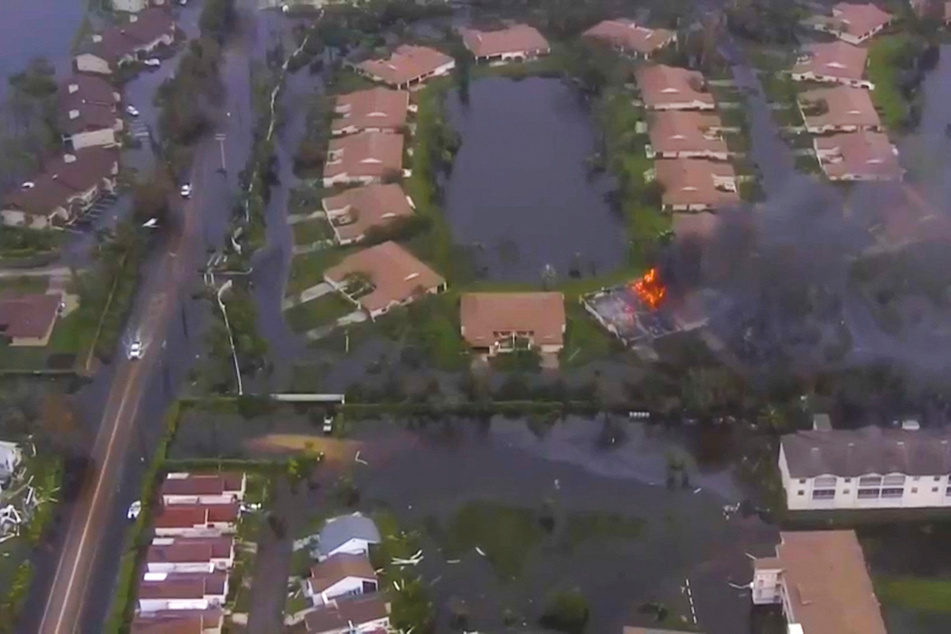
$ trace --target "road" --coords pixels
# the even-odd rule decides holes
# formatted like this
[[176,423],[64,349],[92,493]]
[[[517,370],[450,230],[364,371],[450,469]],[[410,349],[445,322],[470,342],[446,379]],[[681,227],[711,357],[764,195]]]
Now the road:
[[[218,114],[214,130],[196,146],[190,175],[195,192],[188,202],[176,204],[179,232],[162,240],[143,268],[141,283],[129,330],[146,344],[142,360],[128,361],[123,350],[118,352],[99,395],[92,394],[90,409],[101,418],[91,453],[93,468],[68,514],[58,549],[45,572],[39,569],[32,614],[26,614],[20,631],[62,634],[77,632],[101,632],[115,583],[126,525],[122,520],[127,504],[138,495],[145,469],[144,458],[150,456],[161,433],[161,415],[175,395],[176,385],[185,378],[197,347],[188,334],[198,331],[208,308],[192,297],[207,248],[221,245],[239,186],[236,172],[246,164],[251,138],[251,107],[249,77],[250,43],[255,33],[256,17],[252,12],[242,12],[242,29],[226,50],[221,73],[228,95]],[[214,135],[224,134],[231,172],[220,173],[220,146]]]

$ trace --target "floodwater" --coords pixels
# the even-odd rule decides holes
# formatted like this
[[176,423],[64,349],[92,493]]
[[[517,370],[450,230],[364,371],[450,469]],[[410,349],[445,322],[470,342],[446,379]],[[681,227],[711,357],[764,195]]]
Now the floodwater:
[[565,277],[573,267],[585,275],[613,270],[623,264],[626,254],[625,226],[604,198],[613,185],[607,177],[589,178],[586,160],[598,150],[596,131],[589,112],[575,91],[557,79],[530,78],[519,81],[488,77],[471,83],[469,104],[462,104],[455,90],[446,95],[449,120],[461,136],[462,145],[456,157],[445,193],[445,208],[456,242],[471,248],[474,260],[482,275],[495,279],[538,281],[545,267],[551,265],[559,277]]
[[54,63],[58,69],[68,68],[71,45],[85,13],[86,0],[4,0],[0,5],[0,76],[3,80],[0,84],[0,97],[4,94],[7,83],[6,78],[12,74],[21,71],[32,58],[43,56]]

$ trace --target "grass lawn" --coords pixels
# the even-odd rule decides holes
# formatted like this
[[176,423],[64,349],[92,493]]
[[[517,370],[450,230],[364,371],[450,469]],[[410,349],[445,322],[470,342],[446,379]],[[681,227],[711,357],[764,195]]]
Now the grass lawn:
[[372,88],[376,85],[369,79],[350,70],[344,69],[340,69],[334,73],[328,85],[328,92],[335,94],[344,94],[361,90]]
[[764,73],[759,75],[761,85],[768,102],[773,103],[782,103],[792,105],[796,103],[798,94],[797,83],[787,76],[769,73]]
[[292,260],[286,290],[286,294],[290,295],[298,293],[323,281],[323,274],[326,269],[336,264],[347,254],[346,250],[335,248],[329,248],[302,255],[294,256]]
[[302,332],[334,323],[339,318],[358,309],[352,303],[336,293],[330,293],[289,309],[285,313],[285,319],[290,327],[295,332]]
[[546,535],[534,512],[527,509],[508,507],[485,501],[475,501],[467,504],[460,509],[446,531],[446,552],[448,557],[460,557],[463,553],[467,554],[478,548],[483,551],[498,576],[505,579],[514,579],[520,576],[533,549],[542,543]]
[[777,109],[772,109],[772,115],[777,124],[784,127],[801,126],[804,124],[802,117],[797,108],[791,106],[787,108]]
[[876,593],[880,601],[887,606],[895,606],[922,612],[940,612],[951,613],[951,579],[943,579],[916,577],[876,577],[875,582]]
[[822,170],[817,158],[812,155],[795,156],[795,166],[797,170],[807,173],[822,173]]
[[4,278],[0,278],[0,291],[10,291],[18,293],[44,293],[47,289],[49,285],[49,278],[42,276],[19,276],[21,277]]
[[569,302],[566,306],[566,342],[562,357],[562,363],[563,367],[582,366],[592,361],[605,358],[609,355],[614,344],[614,339],[577,302]]
[[292,225],[295,245],[306,245],[329,240],[333,240],[334,236],[332,229],[326,219],[318,218],[317,219],[299,222]]
[[889,35],[873,39],[869,48],[867,75],[876,87],[871,93],[872,100],[882,119],[884,126],[889,129],[898,129],[902,126],[907,116],[910,105],[898,88],[899,77],[902,70],[900,63],[909,47],[913,46],[910,36],[904,35]]

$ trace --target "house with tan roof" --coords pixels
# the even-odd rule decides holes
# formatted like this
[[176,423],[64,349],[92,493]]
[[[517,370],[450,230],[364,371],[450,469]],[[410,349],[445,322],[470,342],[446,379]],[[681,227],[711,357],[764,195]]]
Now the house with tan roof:
[[832,7],[831,15],[819,15],[808,18],[804,23],[815,30],[829,33],[848,44],[857,45],[863,43],[882,30],[893,21],[894,17],[874,4],[866,3],[862,4],[841,2]]
[[339,553],[326,559],[312,567],[310,577],[303,582],[304,592],[311,600],[315,608],[329,604],[333,600],[342,600],[376,592],[379,586],[376,574],[366,555]]
[[335,102],[335,117],[331,124],[331,135],[337,136],[367,131],[374,132],[400,132],[406,124],[410,107],[409,92],[378,87],[338,96]]
[[370,634],[390,631],[390,604],[378,595],[348,601],[332,601],[326,606],[306,614],[304,622],[307,634],[335,634],[358,633]]
[[338,243],[344,245],[362,241],[369,230],[375,227],[383,227],[399,219],[411,217],[415,209],[412,199],[407,195],[399,184],[373,184],[346,190],[337,195],[324,198],[321,203]]
[[662,159],[655,162],[655,179],[663,185],[662,204],[663,209],[669,211],[709,211],[732,205],[739,202],[735,172],[731,164],[700,159]]
[[198,572],[210,572],[230,569],[234,563],[234,536],[215,536],[213,537],[155,537],[146,552],[146,571],[151,572],[183,573]]
[[235,532],[239,514],[239,505],[235,503],[195,504],[164,504],[158,510],[153,521],[156,536],[171,537],[169,536],[190,537],[218,536],[222,534]]
[[533,27],[523,24],[514,24],[502,29],[487,31],[464,28],[460,30],[464,45],[470,51],[477,62],[499,63],[530,60],[546,55],[550,52],[549,43],[539,31]]
[[170,472],[166,476],[160,488],[160,494],[163,505],[187,504],[192,505],[231,504],[242,501],[246,490],[247,479],[245,473],[231,472],[208,474],[198,474],[186,472]]
[[228,591],[228,574],[222,570],[213,572],[185,573],[145,572],[139,583],[137,596],[138,610],[144,613],[162,611],[175,611],[179,610],[200,611],[221,607],[225,602]]
[[221,634],[225,617],[222,608],[211,608],[206,610],[162,610],[136,614],[132,622],[130,630],[131,634]]
[[398,89],[406,89],[422,83],[431,78],[446,75],[455,68],[455,61],[452,57],[433,48],[409,45],[401,45],[386,60],[368,60],[353,66],[354,70],[374,80]]
[[701,72],[663,65],[646,65],[636,69],[635,79],[646,108],[653,110],[714,110],[716,106],[713,96],[707,89],[705,80]]
[[830,87],[801,92],[798,97],[798,108],[803,117],[807,131],[813,134],[826,134],[832,132],[851,132],[867,130],[880,131],[882,127],[880,119],[867,90],[845,86]]
[[164,7],[154,7],[129,16],[129,22],[111,27],[92,36],[92,43],[73,58],[76,71],[108,75],[116,71],[119,66],[132,62],[138,57],[152,54],[161,47],[170,46],[174,43],[176,35],[176,26],[170,11]]
[[853,530],[782,532],[774,557],[753,558],[752,602],[756,605],[780,604],[790,633],[807,634],[886,634],[886,629],[861,546]]
[[26,294],[3,290],[0,294],[0,337],[9,347],[42,347],[48,344],[63,305],[63,295],[59,293],[30,293]]
[[87,209],[103,194],[115,190],[119,168],[119,152],[112,148],[88,147],[77,151],[66,153],[46,163],[43,172],[4,196],[0,216],[4,225],[41,229],[53,226],[63,226],[74,220]]
[[822,136],[813,138],[813,144],[822,169],[830,180],[843,181],[872,181],[901,180],[903,172],[898,160],[898,150],[883,132],[861,131]]
[[724,125],[717,114],[692,111],[667,110],[650,112],[648,116],[648,129],[650,141],[647,151],[648,158],[703,158],[719,160],[728,160],[730,153],[726,142],[721,134]]
[[865,48],[851,45],[841,41],[825,43],[813,43],[806,46],[791,70],[791,78],[796,81],[811,81],[840,84],[859,88],[874,89],[874,84],[865,78],[868,52]]
[[527,293],[467,293],[462,295],[460,305],[461,336],[475,352],[489,356],[518,350],[533,349],[545,354],[558,354],[564,347],[565,321],[564,296],[557,292],[531,292]]
[[340,184],[364,184],[379,183],[385,180],[399,178],[402,172],[404,141],[403,135],[368,131],[342,137],[331,139],[323,172],[323,186],[330,187]]
[[374,320],[394,307],[409,304],[427,294],[439,293],[446,289],[446,280],[395,242],[385,242],[349,255],[339,264],[326,270],[324,280],[331,286],[363,309]]
[[635,58],[648,58],[676,42],[676,34],[672,31],[665,29],[653,29],[639,25],[634,20],[619,18],[600,22],[583,33],[583,37],[603,42],[622,53]]
[[74,75],[61,84],[58,91],[58,101],[57,126],[66,143],[74,150],[92,146],[112,147],[118,144],[117,134],[123,129],[123,121],[117,110],[117,106],[120,100],[120,93],[102,78],[92,76]]

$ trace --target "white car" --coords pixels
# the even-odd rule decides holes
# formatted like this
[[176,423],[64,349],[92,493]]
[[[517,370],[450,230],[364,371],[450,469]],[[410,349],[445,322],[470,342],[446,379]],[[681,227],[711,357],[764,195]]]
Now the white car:
[[190,183],[186,183],[181,186],[180,193],[183,198],[189,198],[192,192],[192,187]]
[[135,117],[139,116],[139,112],[135,107],[131,105],[127,105],[125,109],[126,113],[130,115],[131,116]]
[[127,511],[127,520],[133,520],[137,519],[141,512],[142,508],[141,501],[135,500],[129,507]]
[[141,342],[139,339],[135,339],[131,344],[128,353],[129,359],[134,360],[141,359],[143,354],[143,347]]
[[143,61],[143,63],[147,66],[152,67],[158,67],[161,65],[161,61],[157,58],[149,58]]

